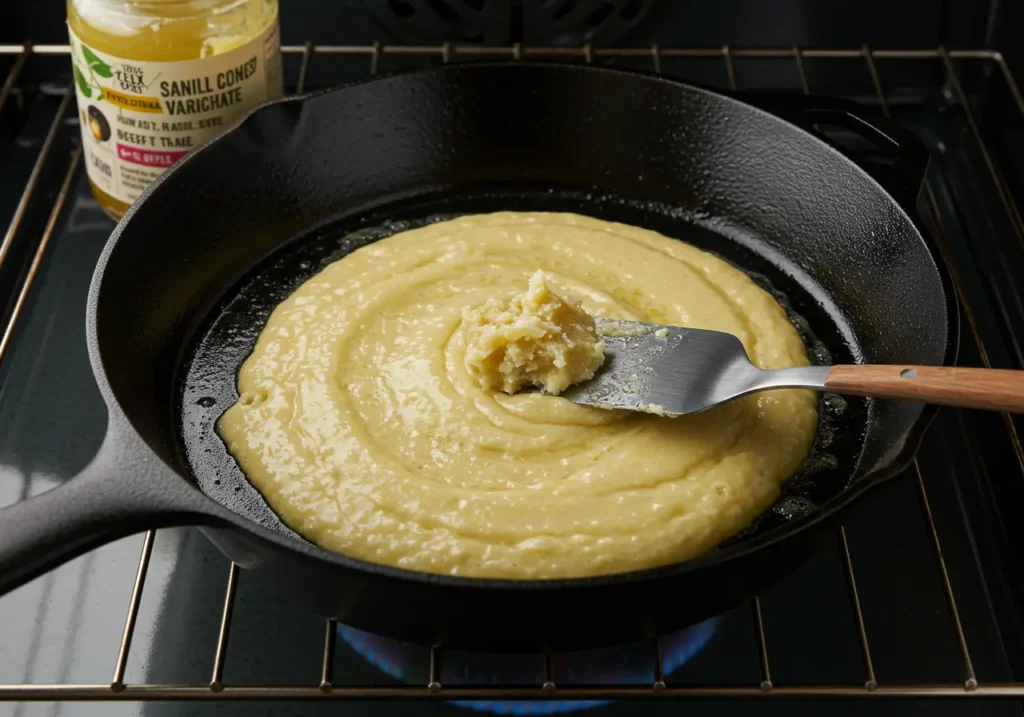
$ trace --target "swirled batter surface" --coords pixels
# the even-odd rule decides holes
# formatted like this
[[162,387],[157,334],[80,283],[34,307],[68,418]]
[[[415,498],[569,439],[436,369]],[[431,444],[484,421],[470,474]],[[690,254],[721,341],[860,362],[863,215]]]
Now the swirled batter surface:
[[816,397],[810,391],[780,390],[753,395],[703,413],[673,419],[578,406],[563,398],[537,393],[510,395],[484,389],[467,368],[463,310],[518,294],[539,268],[558,294],[579,297],[592,315],[721,330],[739,336],[755,364],[768,369],[807,364],[804,346],[779,304],[738,269],[696,248],[647,230],[570,214],[508,212],[460,218],[397,234],[349,254],[306,282],[274,311],[238,378],[240,401],[221,416],[217,430],[249,479],[288,525],[324,548],[374,562],[428,572],[480,577],[525,578],[572,577],[637,570],[695,557],[745,527],[776,498],[785,479],[796,472],[809,453],[817,423]]

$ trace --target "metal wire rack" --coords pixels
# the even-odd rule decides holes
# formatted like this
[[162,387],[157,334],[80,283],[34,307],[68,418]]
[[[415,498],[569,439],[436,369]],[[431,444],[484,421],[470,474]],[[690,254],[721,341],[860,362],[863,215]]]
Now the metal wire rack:
[[[306,685],[225,685],[224,673],[239,571],[233,563],[227,573],[220,624],[209,682],[197,684],[125,683],[126,669],[156,534],[146,533],[110,682],[89,684],[0,684],[0,701],[289,700],[427,699],[431,700],[546,699],[574,700],[703,697],[781,698],[798,696],[860,698],[1023,698],[1024,682],[982,683],[976,675],[921,468],[917,462],[912,466],[958,647],[963,677],[957,682],[929,684],[892,684],[876,672],[845,526],[839,529],[838,540],[863,663],[863,682],[852,684],[777,684],[772,678],[772,661],[759,597],[750,602],[760,666],[760,680],[747,685],[675,685],[664,678],[660,640],[652,641],[654,676],[648,684],[571,686],[556,684],[551,655],[537,655],[538,664],[543,663],[543,681],[533,686],[448,687],[440,681],[440,648],[430,649],[428,679],[422,685],[343,686],[333,683],[336,623],[325,621],[320,675],[311,674]],[[905,50],[783,48],[694,48],[672,47],[616,48],[595,47],[561,48],[523,46],[485,47],[445,44],[434,46],[374,45],[364,46],[320,45],[284,46],[283,53],[300,59],[296,92],[304,92],[313,59],[341,55],[365,59],[367,73],[376,74],[383,58],[392,56],[449,61],[472,59],[559,59],[596,63],[617,57],[649,62],[649,68],[659,73],[668,58],[721,59],[730,89],[737,90],[736,58],[780,59],[793,61],[804,94],[810,91],[804,60],[811,59],[860,64],[870,82],[883,115],[892,113],[877,60],[938,61],[945,69],[951,101],[962,108],[970,133],[1016,237],[1024,242],[1024,226],[1019,209],[995,161],[967,96],[957,63],[979,64],[996,70],[1023,120],[1024,98],[1004,55],[994,50],[909,49]],[[82,162],[81,149],[73,149],[44,227],[0,337],[0,363],[6,353]],[[0,269],[9,255],[54,145],[54,141],[72,103],[73,93],[66,91],[0,245]],[[968,330],[985,367],[993,365],[951,251],[932,182],[924,187],[924,204],[952,272]],[[0,45],[0,56],[15,57],[0,91],[0,111],[15,93],[26,65],[36,56],[68,54],[67,45]],[[1024,476],[1024,452],[1016,426],[1008,413],[1001,416],[1019,468]]]

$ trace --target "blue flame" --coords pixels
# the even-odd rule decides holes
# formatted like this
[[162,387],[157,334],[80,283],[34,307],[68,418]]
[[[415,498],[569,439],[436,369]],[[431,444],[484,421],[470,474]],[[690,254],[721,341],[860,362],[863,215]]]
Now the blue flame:
[[[422,659],[422,651],[395,640],[374,635],[340,624],[337,631],[343,640],[357,653],[382,672],[397,680],[406,681],[407,665]],[[587,659],[582,666],[584,674],[582,682],[602,681],[608,684],[633,684],[653,679],[653,675],[635,673],[643,667],[631,663],[629,647],[589,651],[566,658]],[[611,703],[606,700],[503,701],[478,700],[461,700],[450,704],[480,712],[502,715],[546,715],[570,713],[599,707]],[[716,630],[718,618],[712,618],[662,638],[663,672],[667,676],[680,668],[701,651],[710,640]],[[446,665],[441,672],[442,683],[448,684],[472,681],[468,666],[459,671],[456,665]],[[569,682],[577,681],[575,669],[568,667]],[[499,682],[497,672],[492,672],[488,681],[495,684]],[[604,677],[609,669],[614,675]],[[487,678],[477,674],[478,681]]]
[[531,701],[480,701],[451,701],[452,705],[469,709],[474,711],[502,715],[545,715],[562,714],[585,710],[611,704],[611,700],[592,700],[535,702]]

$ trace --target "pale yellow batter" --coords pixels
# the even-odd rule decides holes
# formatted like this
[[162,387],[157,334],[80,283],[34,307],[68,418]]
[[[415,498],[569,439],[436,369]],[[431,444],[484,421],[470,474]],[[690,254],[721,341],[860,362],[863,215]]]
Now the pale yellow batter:
[[466,307],[462,310],[466,367],[485,390],[500,390],[511,395],[528,386],[536,386],[548,394],[557,395],[570,386],[592,378],[604,360],[604,343],[598,334],[594,319],[583,309],[579,300],[560,296],[551,289],[542,270],[531,277],[526,291],[508,300],[492,298],[480,306]]
[[777,497],[781,483],[798,469],[809,452],[817,424],[816,398],[810,391],[782,390],[753,395],[700,414],[670,418],[576,406],[564,398],[536,393],[513,395],[485,390],[467,368],[463,309],[514,296],[540,268],[559,294],[576,296],[593,315],[722,330],[739,336],[755,364],[768,369],[807,364],[804,346],[781,307],[742,272],[695,248],[650,231],[575,215],[507,212],[461,218],[401,233],[360,249],[311,278],[275,310],[239,376],[240,401],[222,416],[217,428],[246,474],[288,525],[325,548],[370,561],[429,572],[478,577],[558,578],[637,570],[694,557],[742,529]]

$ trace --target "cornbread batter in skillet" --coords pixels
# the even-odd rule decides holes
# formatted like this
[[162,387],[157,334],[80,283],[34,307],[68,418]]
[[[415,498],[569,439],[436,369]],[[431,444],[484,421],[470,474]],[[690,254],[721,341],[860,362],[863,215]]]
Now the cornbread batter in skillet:
[[538,269],[557,295],[577,297],[589,314],[726,331],[738,335],[756,365],[770,369],[807,364],[804,346],[779,304],[741,272],[713,256],[651,231],[570,214],[505,213],[464,217],[396,234],[350,254],[308,280],[274,311],[238,377],[240,400],[220,418],[217,430],[251,482],[290,527],[324,548],[369,561],[433,573],[496,578],[565,578],[637,570],[695,557],[745,527],[776,498],[782,482],[797,471],[809,453],[817,425],[816,396],[807,390],[781,390],[755,394],[703,413],[673,419],[578,406],[562,398],[537,392],[512,395],[483,386],[467,361],[467,317],[492,299],[506,301],[523,292]]

